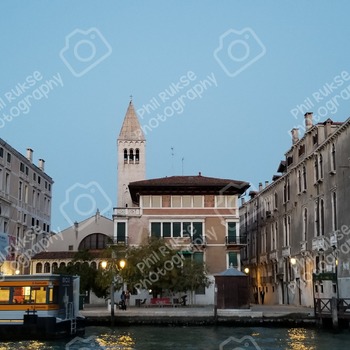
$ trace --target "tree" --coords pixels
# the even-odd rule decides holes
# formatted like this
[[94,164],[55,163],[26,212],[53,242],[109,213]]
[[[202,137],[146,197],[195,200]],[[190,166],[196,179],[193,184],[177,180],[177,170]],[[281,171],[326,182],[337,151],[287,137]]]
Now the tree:
[[189,290],[193,291],[200,287],[205,287],[210,284],[204,264],[185,257],[180,250],[171,246],[167,240],[163,239],[155,239],[153,238],[138,247],[130,247],[126,252],[127,265],[120,273],[124,281],[128,283],[132,288],[151,290],[154,297],[166,290],[173,292],[185,292]]
[[94,259],[93,255],[87,250],[78,251],[74,256],[72,261],[67,266],[63,266],[57,269],[55,273],[61,274],[76,275],[80,276],[80,293],[84,295],[86,291],[91,290],[95,293],[97,297],[105,297],[107,293],[107,288],[99,284],[97,280],[98,272],[96,269],[90,266],[90,262]]

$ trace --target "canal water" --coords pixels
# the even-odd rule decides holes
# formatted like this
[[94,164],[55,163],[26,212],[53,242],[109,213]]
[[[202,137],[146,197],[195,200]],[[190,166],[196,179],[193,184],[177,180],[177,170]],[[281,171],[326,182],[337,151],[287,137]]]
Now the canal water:
[[243,327],[168,327],[146,326],[131,326],[118,328],[100,327],[87,327],[85,336],[67,341],[44,342],[38,341],[6,342],[0,342],[0,350],[16,349],[35,350],[56,350],[60,349],[73,350],[101,349],[146,350],[203,349],[242,350],[273,350],[277,349],[304,350],[345,350],[350,349],[350,330],[336,332],[319,329],[301,328],[281,328]]

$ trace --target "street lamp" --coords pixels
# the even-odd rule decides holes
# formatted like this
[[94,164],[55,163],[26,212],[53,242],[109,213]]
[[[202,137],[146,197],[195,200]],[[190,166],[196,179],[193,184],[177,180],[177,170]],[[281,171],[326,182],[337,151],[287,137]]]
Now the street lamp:
[[[114,279],[115,277],[113,272],[112,279],[110,289],[110,297],[111,315],[111,325],[114,326],[114,315],[115,317],[114,308],[114,303],[115,305],[114,296]],[[126,261],[122,259],[121,261],[120,259],[119,265],[120,269],[123,269],[126,265]],[[107,265],[107,261],[102,261],[101,263],[101,267],[105,270],[106,270],[108,263]],[[119,271],[118,265],[116,265],[117,270]]]
[[246,274],[248,278],[248,297],[249,307],[250,305],[251,297],[250,282],[250,277],[249,273],[250,271],[248,267],[246,267],[245,266],[244,271]]

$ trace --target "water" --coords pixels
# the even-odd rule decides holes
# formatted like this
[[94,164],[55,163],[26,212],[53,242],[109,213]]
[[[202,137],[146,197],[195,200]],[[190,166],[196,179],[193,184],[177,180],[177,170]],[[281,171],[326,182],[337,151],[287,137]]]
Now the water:
[[16,349],[35,350],[53,350],[64,349],[69,350],[106,349],[134,350],[152,350],[157,349],[164,350],[220,349],[220,343],[223,350],[233,349],[238,350],[271,350],[279,349],[296,350],[341,350],[350,348],[350,331],[332,332],[319,329],[299,328],[273,328],[251,327],[170,327],[144,326],[132,326],[119,328],[99,327],[87,327],[84,339],[73,339],[70,344],[66,341],[44,342],[37,341],[15,342],[0,342],[0,350]]

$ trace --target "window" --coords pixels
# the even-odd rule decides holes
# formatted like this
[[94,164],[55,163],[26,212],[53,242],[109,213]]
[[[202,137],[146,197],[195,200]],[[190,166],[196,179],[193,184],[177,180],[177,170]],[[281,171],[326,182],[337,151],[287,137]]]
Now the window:
[[161,236],[161,223],[151,223],[151,236],[153,237],[160,238]]
[[122,242],[126,243],[126,223],[124,222],[117,222],[117,230],[116,235],[117,239],[117,243]]
[[22,201],[22,194],[23,188],[22,189],[23,185],[23,184],[20,180],[19,182],[18,197],[19,201]]
[[236,222],[227,222],[227,243],[230,244],[234,243],[238,243],[237,240],[238,240],[236,226],[237,225]]
[[320,179],[323,179],[323,158],[321,153],[319,156],[319,173]]
[[184,195],[182,198],[182,207],[183,207],[187,208],[192,206],[191,203],[191,198],[192,200],[191,196]]
[[298,183],[298,193],[301,193],[302,191],[302,181],[301,170],[299,169],[297,173]]
[[307,227],[308,221],[307,208],[304,208],[303,213],[303,229],[302,240],[305,241],[307,240]]
[[129,152],[129,160],[133,162],[134,160],[134,153],[133,149],[130,149]]
[[42,273],[42,267],[43,269],[42,262],[41,264],[40,262],[36,264],[36,273]]
[[128,158],[127,149],[124,149],[124,162],[127,162],[128,160]]
[[11,154],[9,153],[7,153],[7,162],[10,163],[11,163]]
[[319,233],[320,235],[324,235],[324,201],[322,198],[320,201],[320,224]]
[[264,228],[262,229],[261,238],[261,253],[266,253],[266,228]]
[[79,245],[78,250],[92,249],[96,249],[98,250],[102,249],[106,249],[107,246],[109,242],[110,244],[110,239],[107,235],[100,233],[94,233],[87,236],[83,239]]
[[307,187],[307,179],[306,166],[304,165],[302,170],[303,184],[303,191],[306,191]]
[[0,287],[0,304],[9,304],[10,302],[10,287]]
[[193,196],[193,207],[203,207],[203,196]]
[[29,169],[26,165],[25,169],[25,173],[28,177],[29,173]]
[[336,192],[332,192],[332,225],[333,231],[336,231],[337,229],[337,205],[336,196]]
[[274,194],[274,209],[277,209],[278,207],[278,195],[276,191]]
[[336,170],[336,152],[335,145],[333,142],[331,149],[331,171],[335,172]]
[[136,149],[135,159],[138,164],[140,157],[140,153],[139,149]]
[[36,181],[36,173],[33,172],[33,181]]
[[176,221],[174,222],[151,222],[151,237],[162,238],[160,237],[168,238],[175,237],[173,238],[182,237],[188,237],[192,238],[192,242],[195,244],[203,244],[203,222],[182,222]]
[[180,208],[181,206],[181,196],[171,196],[171,206],[175,208]]
[[283,219],[283,223],[284,237],[284,246],[286,247],[290,245],[290,217],[285,216]]
[[25,167],[23,163],[21,161],[20,166],[20,172],[23,172],[24,174],[25,168]]
[[47,261],[44,265],[44,273],[50,273],[50,265]]
[[315,178],[315,182],[318,181],[319,177],[318,159],[318,157],[316,154],[314,161],[314,170]]
[[2,159],[4,154],[4,150],[1,146],[0,148],[0,156]]
[[159,208],[163,205],[161,205],[162,201],[162,197],[160,196],[151,196],[151,207],[155,208]]
[[228,266],[231,267],[238,268],[238,253],[236,252],[229,252],[228,255]]
[[7,173],[5,175],[5,187],[4,189],[6,194],[9,194],[10,192],[10,175],[11,174]]
[[42,177],[38,176],[38,184],[42,183],[41,182],[41,178]]
[[26,204],[28,204],[29,190],[27,185],[25,185],[24,188],[24,200]]
[[73,245],[69,245],[68,248],[69,251],[73,251]]
[[316,201],[315,206],[315,218],[314,222],[315,232],[315,236],[319,236],[319,201]]

